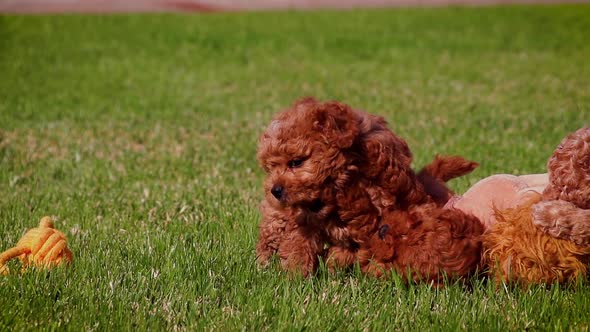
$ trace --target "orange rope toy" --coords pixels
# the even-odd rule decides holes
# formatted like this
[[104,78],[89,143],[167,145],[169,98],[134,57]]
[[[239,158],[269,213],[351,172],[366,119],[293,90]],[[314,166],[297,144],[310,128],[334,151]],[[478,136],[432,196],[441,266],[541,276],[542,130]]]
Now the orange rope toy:
[[26,232],[24,236],[19,240],[16,246],[0,254],[0,274],[6,275],[10,272],[5,263],[17,256],[23,265],[23,270],[27,267],[31,265],[48,268],[60,265],[64,262],[68,264],[72,261],[72,254],[67,245],[67,241],[65,235],[54,228],[53,220],[49,217],[45,216],[41,220],[38,228],[34,228]]

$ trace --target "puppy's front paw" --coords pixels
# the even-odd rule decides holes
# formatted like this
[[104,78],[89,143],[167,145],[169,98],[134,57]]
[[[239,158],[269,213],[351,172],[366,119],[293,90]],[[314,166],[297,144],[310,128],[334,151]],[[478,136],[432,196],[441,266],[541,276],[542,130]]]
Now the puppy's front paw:
[[270,262],[272,257],[276,252],[277,250],[268,246],[263,243],[259,243],[256,248],[256,262],[259,267],[263,268],[268,266]]
[[259,267],[264,268],[268,266],[270,261],[270,255],[261,255],[257,254],[256,257],[256,263]]
[[350,248],[341,246],[331,246],[328,250],[326,261],[326,264],[330,272],[334,273],[338,269],[344,269],[349,268],[353,266],[357,259],[356,255],[356,251]]
[[308,277],[311,273],[315,271],[314,263],[303,261],[302,259],[292,256],[285,258],[281,259],[281,264],[282,268],[292,276],[296,276],[300,275],[304,277]]
[[537,203],[532,206],[533,218],[533,223],[544,230],[554,228],[557,221],[557,215],[559,215],[559,211],[562,210],[564,205],[566,206],[572,204],[567,202],[561,201],[561,204],[557,201],[542,201]]

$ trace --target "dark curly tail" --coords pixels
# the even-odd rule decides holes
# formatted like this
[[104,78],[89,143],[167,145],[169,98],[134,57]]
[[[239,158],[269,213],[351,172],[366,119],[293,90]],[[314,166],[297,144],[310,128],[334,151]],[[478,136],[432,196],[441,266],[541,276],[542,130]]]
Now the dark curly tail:
[[438,205],[443,205],[455,194],[447,187],[446,183],[450,180],[470,173],[480,165],[477,162],[471,161],[459,156],[452,156],[436,155],[433,161],[432,161],[421,169],[417,175],[418,179],[424,186],[425,190],[433,199]]

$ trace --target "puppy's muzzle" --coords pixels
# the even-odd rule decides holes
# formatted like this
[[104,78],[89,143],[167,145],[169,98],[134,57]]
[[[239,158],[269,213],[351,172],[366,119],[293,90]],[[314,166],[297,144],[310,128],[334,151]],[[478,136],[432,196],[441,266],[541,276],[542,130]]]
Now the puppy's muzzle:
[[284,192],[284,188],[282,186],[278,185],[275,184],[271,189],[271,192],[274,197],[279,200],[281,200],[283,196]]

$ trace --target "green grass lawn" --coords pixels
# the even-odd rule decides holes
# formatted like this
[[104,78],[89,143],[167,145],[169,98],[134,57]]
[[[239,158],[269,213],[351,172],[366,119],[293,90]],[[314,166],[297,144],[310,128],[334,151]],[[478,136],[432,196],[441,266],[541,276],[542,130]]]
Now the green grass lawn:
[[[473,174],[450,183],[460,193],[481,178],[497,173],[523,174],[544,171],[546,160],[564,135],[590,122],[590,6],[574,6],[408,9],[378,11],[251,13],[194,15],[44,16],[0,16],[0,250],[8,249],[44,215],[55,215],[75,256],[70,268],[0,276],[0,330],[49,329],[94,330],[166,329],[247,330],[486,330],[560,329],[587,331],[590,327],[590,282],[567,287],[497,288],[485,281],[474,281],[472,287],[453,285],[437,290],[424,285],[406,286],[364,277],[357,272],[331,274],[324,272],[310,279],[287,278],[276,266],[260,271],[254,263],[262,177],[255,158],[257,138],[273,114],[303,95],[339,100],[384,116],[413,149],[417,168],[429,161],[435,153],[460,154],[482,163]],[[9,267],[19,270],[15,261]]]

